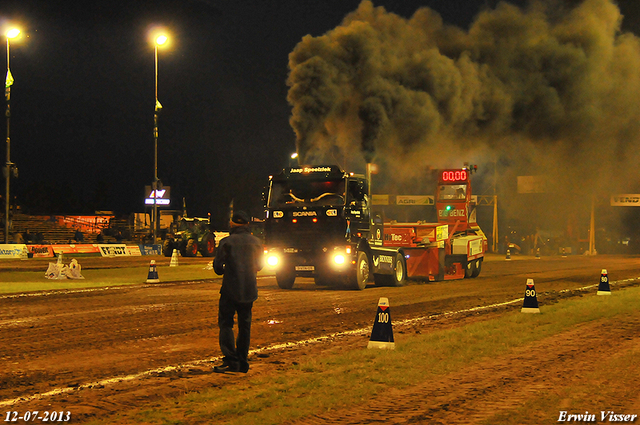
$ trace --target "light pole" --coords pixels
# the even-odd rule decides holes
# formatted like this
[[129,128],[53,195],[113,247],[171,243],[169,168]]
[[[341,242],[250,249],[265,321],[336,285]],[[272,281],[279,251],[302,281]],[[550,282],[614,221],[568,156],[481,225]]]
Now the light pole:
[[155,58],[155,98],[154,121],[154,180],[152,186],[153,202],[153,243],[157,243],[158,221],[157,194],[158,184],[158,114],[162,107],[158,99],[158,47],[166,43],[167,39],[166,35],[159,35],[155,40],[154,46]]
[[6,128],[7,132],[6,139],[6,162],[4,170],[3,169],[6,182],[5,215],[4,244],[9,244],[10,214],[10,175],[13,169],[13,165],[10,159],[10,88],[14,81],[10,71],[10,39],[16,37],[20,34],[20,30],[14,28],[6,32],[7,44],[7,73],[5,83],[5,95],[7,107],[6,110],[6,119],[7,123]]

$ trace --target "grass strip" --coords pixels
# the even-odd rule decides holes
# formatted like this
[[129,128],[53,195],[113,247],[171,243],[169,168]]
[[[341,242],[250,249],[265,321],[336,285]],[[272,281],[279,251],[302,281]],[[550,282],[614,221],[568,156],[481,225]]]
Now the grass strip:
[[[45,277],[46,267],[40,272],[19,271],[3,272],[0,284],[0,294],[21,293],[21,292],[72,289],[92,288],[119,285],[132,285],[145,283],[148,276],[149,266],[139,266],[135,267],[104,269],[94,269],[80,270],[85,279],[77,280],[70,279],[56,280],[50,280]],[[203,265],[183,265],[178,267],[156,266],[160,282],[202,280],[220,278],[213,270],[206,270]]]
[[[219,388],[213,388],[121,412],[114,417],[95,420],[91,424],[135,423],[164,424],[221,424],[275,424],[335,409],[347,408],[367,401],[382,392],[419,384],[432,377],[444,375],[487,358],[507,354],[517,348],[569,330],[579,324],[596,320],[609,319],[619,315],[638,314],[636,306],[640,288],[631,288],[615,292],[609,297],[589,296],[544,307],[542,314],[535,315],[513,312],[495,319],[474,323],[458,328],[431,332],[419,335],[402,335],[402,340],[396,339],[396,350],[351,350],[343,353],[339,347],[334,347],[333,352],[307,360],[276,375],[260,375]],[[558,412],[558,401],[561,396],[564,404],[585,402],[583,396],[568,391],[558,396],[546,395],[532,400],[530,408],[544,408],[553,418]],[[497,423],[522,423],[524,409],[507,413]],[[583,392],[591,390],[586,383]],[[625,365],[626,357],[619,364]]]

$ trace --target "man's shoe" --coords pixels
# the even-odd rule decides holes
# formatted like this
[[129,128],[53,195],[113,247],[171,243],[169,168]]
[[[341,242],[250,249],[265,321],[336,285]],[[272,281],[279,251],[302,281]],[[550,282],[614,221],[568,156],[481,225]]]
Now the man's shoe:
[[249,369],[249,364],[247,363],[243,363],[245,364],[240,364],[239,368],[239,372],[243,373],[247,373]]
[[224,363],[220,366],[214,366],[213,370],[217,373],[236,372],[240,371],[239,370],[239,366],[236,364],[228,363]]

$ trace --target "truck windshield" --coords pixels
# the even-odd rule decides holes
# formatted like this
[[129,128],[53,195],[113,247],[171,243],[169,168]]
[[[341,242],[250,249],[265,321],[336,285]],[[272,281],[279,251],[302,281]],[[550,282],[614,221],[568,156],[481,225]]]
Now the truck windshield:
[[462,184],[460,185],[440,185],[439,191],[439,195],[438,200],[466,200],[466,193],[467,185]]
[[268,207],[273,208],[285,208],[291,206],[325,206],[332,205],[339,206],[345,204],[345,182],[342,178],[341,180],[322,181],[302,180],[294,180],[278,182],[272,182],[269,197],[269,202]]

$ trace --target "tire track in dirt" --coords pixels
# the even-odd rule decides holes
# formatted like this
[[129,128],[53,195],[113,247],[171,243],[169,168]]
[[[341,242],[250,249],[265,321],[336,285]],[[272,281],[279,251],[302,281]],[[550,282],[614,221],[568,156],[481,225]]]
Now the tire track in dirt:
[[[436,379],[426,378],[423,384],[403,390],[391,390],[363,405],[317,415],[286,423],[290,425],[318,424],[354,424],[371,423],[400,424],[474,424],[489,420],[498,412],[502,412],[522,406],[531,396],[570,384],[575,379],[580,380],[587,373],[600,366],[602,359],[640,347],[640,340],[628,336],[640,334],[640,313],[615,322],[602,320],[581,325],[571,330],[517,349],[511,353],[470,366]],[[536,412],[530,412],[532,421],[539,423],[554,423],[558,418],[536,417]],[[609,406],[593,406],[604,409]]]
[[[51,315],[46,326],[27,327],[20,344],[0,350],[0,364],[6,367],[3,377],[12,379],[13,384],[1,391],[3,399],[26,397],[66,386],[69,392],[33,402],[15,402],[23,410],[29,407],[45,410],[53,405],[68,408],[87,417],[117,412],[128,406],[135,406],[213,386],[242,384],[243,379],[216,376],[211,370],[211,353],[218,353],[215,325],[219,281],[190,284],[176,283],[156,285],[140,285],[114,290],[68,293],[56,292],[44,297],[0,298],[1,319],[10,320]],[[255,347],[259,349],[277,344],[285,344],[284,348],[272,352],[269,356],[252,358],[250,374],[275,374],[297,362],[301,356],[321,356],[334,342],[344,349],[357,349],[367,345],[368,335],[347,336],[325,344],[313,344],[292,348],[287,343],[369,326],[380,296],[391,296],[395,324],[417,316],[429,317],[428,323],[407,323],[407,329],[398,326],[398,333],[452,328],[518,308],[513,297],[522,295],[525,279],[533,266],[542,268],[543,263],[516,261],[510,264],[494,264],[485,271],[509,269],[508,277],[492,278],[490,273],[477,279],[423,285],[413,282],[402,288],[369,288],[359,292],[319,288],[311,281],[299,280],[292,291],[280,291],[272,278],[261,279],[259,300],[254,308]],[[612,259],[600,258],[589,259],[575,258],[573,263],[554,261],[550,276],[540,276],[539,297],[544,295],[543,304],[582,295],[579,289],[562,292],[565,288],[578,288],[599,278],[600,263],[610,263]],[[100,380],[154,370],[170,365],[190,365],[195,359],[205,359],[203,363],[150,374],[140,379],[103,385]],[[637,275],[635,260],[613,258],[626,277]],[[491,304],[511,300],[512,304],[482,312],[453,313],[483,304]],[[105,314],[79,314],[72,324],[64,315],[70,311],[93,311],[105,307]],[[111,306],[124,306],[134,314],[112,314]],[[17,342],[16,335],[8,333],[1,338],[3,342]],[[169,307],[144,311],[144,305],[169,305]],[[83,383],[98,383],[91,388],[81,389]]]

